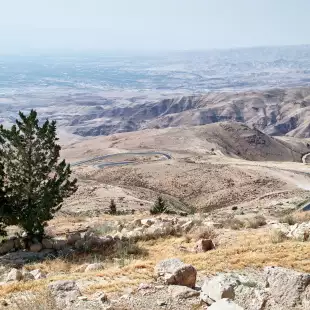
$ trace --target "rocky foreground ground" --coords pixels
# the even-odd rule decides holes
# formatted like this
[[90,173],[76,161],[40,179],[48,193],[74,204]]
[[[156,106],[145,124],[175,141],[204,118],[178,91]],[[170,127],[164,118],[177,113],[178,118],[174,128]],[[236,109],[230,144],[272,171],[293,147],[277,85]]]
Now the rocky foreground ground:
[[[80,220],[77,231],[55,235],[40,242],[21,237],[13,237],[1,244],[0,296],[1,300],[0,309],[32,309],[36,310],[65,309],[113,309],[117,310],[132,309],[243,309],[247,310],[266,309],[309,309],[310,305],[309,243],[310,217],[307,212],[297,213],[279,219],[262,217],[257,215],[222,221],[216,221],[201,215],[183,217],[166,215],[153,217],[138,216],[110,216],[99,224]],[[55,219],[61,227],[61,219]],[[58,232],[62,231],[60,226]]]

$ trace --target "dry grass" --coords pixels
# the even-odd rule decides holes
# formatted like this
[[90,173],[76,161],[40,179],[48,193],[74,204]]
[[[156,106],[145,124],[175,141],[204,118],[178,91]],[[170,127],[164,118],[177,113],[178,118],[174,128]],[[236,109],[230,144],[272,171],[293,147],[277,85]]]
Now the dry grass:
[[206,227],[202,226],[204,227],[198,227],[194,232],[192,235],[192,239],[193,238],[197,241],[201,239],[209,239],[213,240],[217,238],[218,234],[216,230],[212,227]]
[[55,300],[48,292],[49,291],[43,290],[45,291],[38,292],[34,294],[24,294],[23,296],[19,296],[11,299],[11,301],[12,305],[10,305],[10,309],[15,310],[24,310],[28,309],[35,310],[61,310],[61,309],[57,307]]
[[255,215],[257,216],[254,216],[246,218],[243,220],[236,218],[234,218],[223,221],[223,223],[222,223],[225,228],[227,228],[235,230],[239,230],[245,228],[249,228],[256,229],[262,226],[266,225],[266,220],[264,216],[260,215]]
[[280,220],[281,223],[286,223],[290,225],[295,225],[293,224],[299,223],[310,222],[310,211],[305,211],[307,212],[298,212],[290,214],[283,216]]
[[[48,261],[37,264],[29,265],[27,269],[34,269],[39,268],[46,272],[51,272],[56,274],[47,279],[35,281],[13,283],[0,287],[0,296],[4,296],[9,293],[31,291],[37,292],[45,289],[49,281],[64,279],[78,279],[81,281],[94,281],[83,290],[83,294],[90,294],[97,290],[103,290],[107,292],[121,291],[129,287],[136,287],[139,283],[153,281],[153,273],[154,267],[158,261],[168,258],[178,257],[185,262],[194,265],[202,274],[212,274],[221,271],[225,271],[242,269],[248,267],[262,267],[270,265],[287,267],[307,272],[310,272],[310,267],[308,262],[310,249],[310,243],[287,240],[281,240],[281,242],[274,242],[270,236],[270,232],[266,230],[252,230],[246,234],[244,231],[236,231],[233,237],[225,243],[220,243],[218,249],[204,253],[188,253],[179,251],[179,247],[184,241],[184,237],[171,237],[138,242],[139,248],[145,248],[149,254],[142,259],[134,256],[123,266],[118,263],[114,264],[110,263],[105,265],[105,269],[101,271],[86,273],[77,273],[72,271],[80,264],[60,260]],[[193,246],[196,241],[190,241],[189,246]],[[231,237],[231,230],[228,236]]]
[[270,241],[275,244],[277,243],[281,243],[288,239],[285,234],[285,233],[278,229],[275,229],[270,232]]

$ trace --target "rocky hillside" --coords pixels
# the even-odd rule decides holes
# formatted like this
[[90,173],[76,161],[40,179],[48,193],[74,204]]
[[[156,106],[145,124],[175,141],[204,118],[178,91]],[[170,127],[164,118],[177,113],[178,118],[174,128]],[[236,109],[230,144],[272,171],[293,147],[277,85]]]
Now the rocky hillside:
[[297,88],[293,89],[274,89],[263,91],[253,91],[233,93],[223,92],[212,92],[204,95],[186,96],[161,100],[157,102],[150,102],[126,105],[117,104],[101,106],[89,113],[75,116],[69,124],[71,131],[81,136],[90,136],[107,135],[118,132],[128,132],[148,128],[156,128],[175,127],[187,125],[194,126],[226,121],[235,121],[244,123],[251,127],[255,127],[271,135],[302,137],[310,137],[309,119],[310,115],[310,88]]

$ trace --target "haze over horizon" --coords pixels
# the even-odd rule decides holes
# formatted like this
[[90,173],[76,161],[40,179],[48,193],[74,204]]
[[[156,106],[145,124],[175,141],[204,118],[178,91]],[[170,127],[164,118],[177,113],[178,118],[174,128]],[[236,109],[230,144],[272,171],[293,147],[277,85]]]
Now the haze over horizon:
[[308,32],[310,28],[310,20],[307,15],[310,10],[310,2],[306,0],[288,1],[272,0],[253,1],[239,0],[195,0],[191,1],[179,0],[151,0],[147,1],[139,0],[117,0],[111,1],[101,0],[56,0],[52,1],[44,0],[12,0],[8,1],[0,0],[1,7],[0,18],[0,53],[22,53],[36,50],[101,51],[158,51],[181,50],[197,50],[265,46],[306,45],[310,43]]

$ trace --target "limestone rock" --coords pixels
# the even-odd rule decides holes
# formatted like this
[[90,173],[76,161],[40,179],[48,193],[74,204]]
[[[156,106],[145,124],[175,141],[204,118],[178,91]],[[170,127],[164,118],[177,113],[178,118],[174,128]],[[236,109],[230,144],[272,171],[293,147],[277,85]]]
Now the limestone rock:
[[34,269],[36,270],[32,270],[30,273],[34,278],[36,280],[46,278],[46,274],[44,273],[39,269]]
[[92,263],[94,264],[90,264],[85,268],[85,272],[89,272],[96,271],[104,269],[104,265],[101,263]]
[[17,281],[21,281],[23,277],[22,272],[19,270],[15,268],[12,268],[8,274],[7,277],[6,282]]
[[164,260],[158,263],[155,268],[155,274],[158,278],[164,280],[165,284],[176,285],[187,286],[193,288],[195,287],[197,272],[195,268],[191,265],[184,264],[180,259],[175,258],[171,259]]
[[199,292],[195,290],[185,286],[173,285],[174,286],[169,286],[168,291],[172,298],[179,299],[185,299],[192,298],[198,296],[199,296],[200,293]]
[[216,276],[215,276],[210,279],[206,279],[202,287],[201,292],[200,298],[205,302],[209,301],[209,298],[215,301],[219,300],[223,298],[234,299],[235,297],[235,290],[234,292],[235,287],[239,285],[240,283],[238,279],[234,276],[225,274],[220,274]]
[[221,299],[214,303],[209,307],[208,306],[208,310],[243,310],[245,309],[239,306],[231,300],[224,298],[225,299]]
[[22,273],[22,279],[25,281],[30,281],[35,279],[32,273],[26,270],[23,270]]
[[35,244],[31,244],[29,249],[31,252],[35,252],[36,253],[41,251],[42,249],[43,248],[41,243],[33,243]]
[[80,296],[81,296],[81,293],[75,281],[55,281],[48,285],[48,288],[52,296],[54,297],[57,304],[61,309],[63,309],[69,306]]
[[181,226],[181,227],[184,232],[188,232],[192,229],[194,225],[194,221],[190,220],[188,221],[184,224]]
[[267,304],[271,307],[276,305],[279,309],[291,309],[295,307],[299,307],[302,309],[310,309],[310,274],[279,267],[267,267],[263,270],[266,277],[266,285],[268,289],[270,297]]

